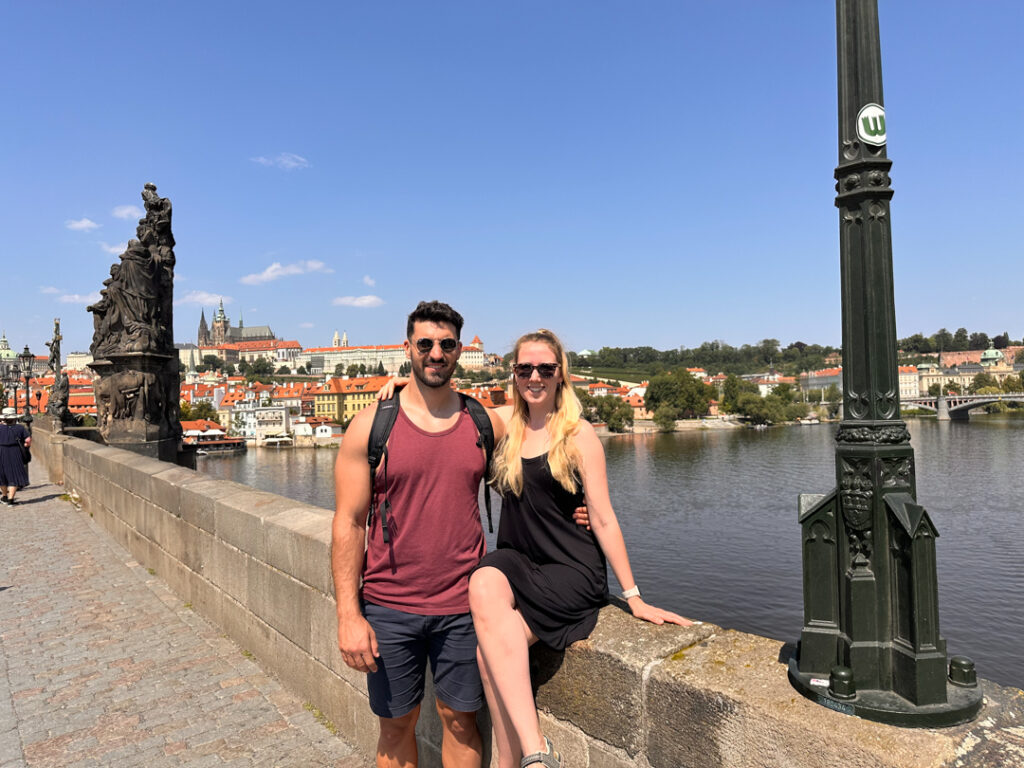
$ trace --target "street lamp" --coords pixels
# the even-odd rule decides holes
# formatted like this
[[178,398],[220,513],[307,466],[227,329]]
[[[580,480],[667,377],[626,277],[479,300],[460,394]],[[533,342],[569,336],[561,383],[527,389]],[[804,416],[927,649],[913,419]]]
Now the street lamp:
[[24,415],[29,417],[31,413],[30,402],[30,379],[31,379],[34,356],[30,351],[28,345],[26,344],[22,353],[18,356],[22,364],[22,373],[24,377],[26,394]]

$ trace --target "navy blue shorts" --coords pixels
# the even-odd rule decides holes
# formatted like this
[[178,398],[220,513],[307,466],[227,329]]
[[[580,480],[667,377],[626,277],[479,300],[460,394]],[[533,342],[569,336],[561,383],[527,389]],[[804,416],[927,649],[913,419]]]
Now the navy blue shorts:
[[483,690],[476,659],[477,641],[470,613],[435,616],[412,614],[371,603],[363,603],[364,615],[374,630],[380,655],[376,662],[378,670],[368,674],[367,682],[371,710],[379,717],[394,718],[407,714],[419,704],[424,696],[426,663],[429,658],[437,698],[456,711],[473,713],[483,705]]

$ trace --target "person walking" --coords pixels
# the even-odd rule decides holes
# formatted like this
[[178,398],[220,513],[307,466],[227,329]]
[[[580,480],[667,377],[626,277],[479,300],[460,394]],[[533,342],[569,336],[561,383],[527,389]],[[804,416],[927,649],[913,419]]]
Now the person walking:
[[28,485],[29,481],[27,467],[23,455],[23,447],[27,450],[31,445],[31,437],[25,426],[17,423],[17,410],[13,407],[4,407],[0,413],[0,495],[0,502],[11,507],[15,504],[15,495],[18,490]]

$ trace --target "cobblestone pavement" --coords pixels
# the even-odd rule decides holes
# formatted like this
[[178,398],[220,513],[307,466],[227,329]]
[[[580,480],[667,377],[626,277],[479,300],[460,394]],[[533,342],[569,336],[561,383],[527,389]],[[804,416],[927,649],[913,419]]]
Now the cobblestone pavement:
[[19,491],[16,507],[0,506],[0,768],[175,766],[254,766],[363,768],[365,764],[345,742],[331,734],[302,704],[215,627],[197,615],[100,529],[88,516],[60,497],[63,488],[43,483]]

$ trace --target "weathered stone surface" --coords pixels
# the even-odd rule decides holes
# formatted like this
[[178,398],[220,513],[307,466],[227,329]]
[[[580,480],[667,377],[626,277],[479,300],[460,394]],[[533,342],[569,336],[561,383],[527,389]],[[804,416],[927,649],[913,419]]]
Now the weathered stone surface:
[[206,478],[196,473],[194,478],[182,484],[179,489],[179,502],[182,519],[211,534],[215,532],[215,504],[217,500],[231,495],[251,491],[251,488],[234,482]]
[[310,650],[310,629],[311,625],[310,602],[314,590],[289,576],[251,557],[248,563],[249,570],[247,608],[282,635],[308,654]]
[[263,523],[264,519],[301,506],[300,503],[277,495],[251,490],[246,490],[220,498],[215,502],[214,514],[215,533],[217,537],[245,552],[257,560],[263,561],[266,556],[266,549]]
[[325,594],[331,594],[333,590],[330,562],[331,530],[331,516],[329,512],[312,507],[301,507],[264,519],[267,563]]
[[204,575],[214,586],[223,591],[233,599],[243,605],[247,603],[248,595],[249,555],[215,537],[211,539],[209,560]]
[[619,603],[602,608],[597,626],[589,639],[574,644],[562,655],[537,646],[532,655],[538,706],[559,718],[569,721],[591,736],[635,755],[642,745],[640,729],[623,727],[621,723],[640,723],[643,717],[645,673],[650,664],[711,635],[717,628],[709,624],[681,627],[673,625],[656,626],[635,619]]
[[197,472],[181,467],[168,467],[164,462],[164,470],[151,476],[149,482],[146,493],[146,498],[154,504],[164,509],[172,515],[180,516],[180,490],[182,485],[197,477]]
[[652,670],[647,688],[646,751],[652,768],[786,768],[842,765],[847,768],[926,768],[939,766],[955,754],[955,742],[945,731],[902,729],[842,715],[810,702],[794,690],[788,680],[782,642],[729,630],[682,651]]

